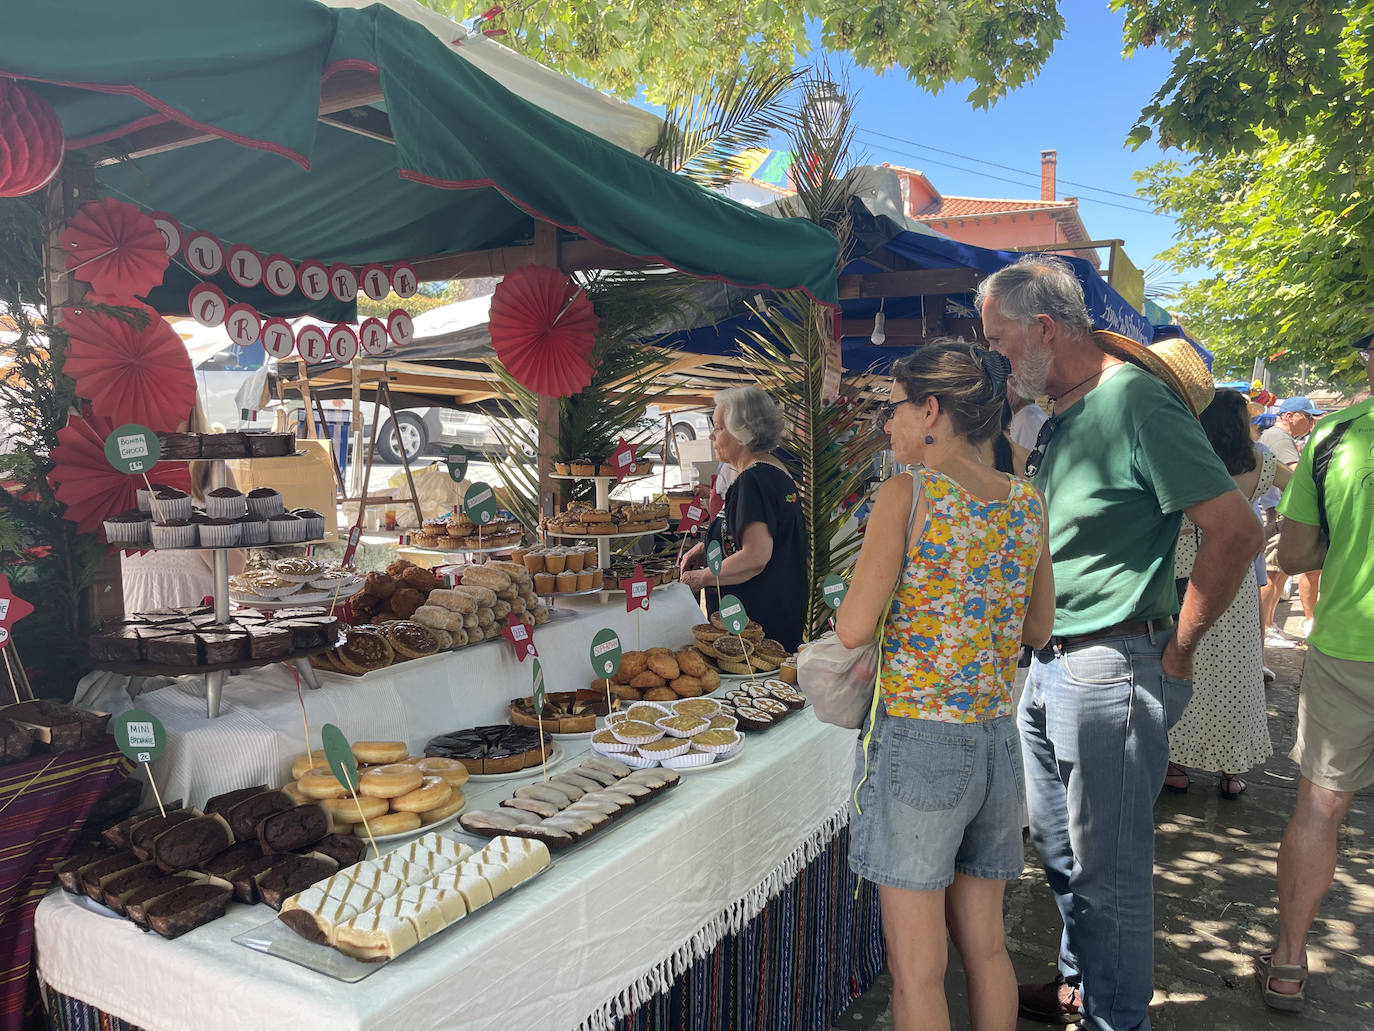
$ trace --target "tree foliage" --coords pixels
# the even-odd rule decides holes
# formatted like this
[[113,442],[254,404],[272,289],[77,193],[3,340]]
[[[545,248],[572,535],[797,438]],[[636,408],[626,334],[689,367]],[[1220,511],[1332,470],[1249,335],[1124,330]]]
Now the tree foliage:
[[[1034,77],[1047,59],[1065,24],[1055,0],[736,0],[696,0],[690,3],[654,3],[641,0],[514,0],[482,28],[504,32],[499,41],[547,65],[626,98],[635,97],[642,86],[650,102],[663,103],[701,83],[725,78],[744,69],[790,71],[798,57],[809,53],[808,19],[819,25],[821,45],[830,52],[848,54],[858,66],[878,72],[900,69],[921,87],[937,92],[951,82],[971,81],[970,102],[983,107]],[[491,8],[490,0],[424,0],[433,9],[466,22]]]

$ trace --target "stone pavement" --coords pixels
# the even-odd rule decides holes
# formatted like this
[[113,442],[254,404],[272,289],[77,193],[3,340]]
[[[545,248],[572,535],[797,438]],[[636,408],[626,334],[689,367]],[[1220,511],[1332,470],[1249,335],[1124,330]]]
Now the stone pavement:
[[[1261,1002],[1252,973],[1252,957],[1270,950],[1277,932],[1275,865],[1278,845],[1294,803],[1298,770],[1287,757],[1295,733],[1298,684],[1306,648],[1266,651],[1266,662],[1278,675],[1267,691],[1274,758],[1245,777],[1249,788],[1238,801],[1225,801],[1216,792],[1217,775],[1193,772],[1193,785],[1185,796],[1165,792],[1157,804],[1155,994],[1150,1011],[1154,1031],[1354,1031],[1374,1028],[1374,788],[1358,792],[1342,832],[1335,880],[1319,912],[1307,947],[1312,974],[1303,1015],[1270,1012]],[[1026,873],[1008,888],[1006,911],[1008,946],[1020,981],[1041,981],[1052,977],[1060,924],[1033,849],[1027,844]],[[834,1024],[836,1031],[891,1031],[890,980],[886,974]],[[946,984],[953,1031],[969,1029],[962,968],[952,948]],[[1290,632],[1301,631],[1301,611],[1296,600],[1280,603],[1279,616]],[[1021,1019],[1016,1031],[1049,1027]]]

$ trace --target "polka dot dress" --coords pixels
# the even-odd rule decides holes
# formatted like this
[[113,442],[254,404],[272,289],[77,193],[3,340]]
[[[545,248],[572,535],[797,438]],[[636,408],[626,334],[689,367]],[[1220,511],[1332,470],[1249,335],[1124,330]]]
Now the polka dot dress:
[[[1263,763],[1274,753],[1268,730],[1262,669],[1263,651],[1255,570],[1252,563],[1233,602],[1201,639],[1194,659],[1194,693],[1179,722],[1170,731],[1170,762],[1205,771],[1243,773]],[[1176,553],[1175,576],[1190,576],[1200,535],[1185,516]],[[1275,465],[1273,455],[1265,453],[1258,483],[1251,497],[1252,503],[1273,484]]]

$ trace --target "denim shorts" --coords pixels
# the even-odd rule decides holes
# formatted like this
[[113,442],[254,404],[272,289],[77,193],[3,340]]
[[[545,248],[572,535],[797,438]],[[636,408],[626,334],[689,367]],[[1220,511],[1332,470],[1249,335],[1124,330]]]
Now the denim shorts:
[[956,873],[987,879],[1014,880],[1022,874],[1024,856],[1021,817],[1024,789],[1020,745],[1013,715],[975,723],[953,723],[890,716],[879,706],[870,746],[865,778],[862,737],[857,747],[851,827],[850,866],[858,876],[879,884],[911,890],[939,890],[951,884]]

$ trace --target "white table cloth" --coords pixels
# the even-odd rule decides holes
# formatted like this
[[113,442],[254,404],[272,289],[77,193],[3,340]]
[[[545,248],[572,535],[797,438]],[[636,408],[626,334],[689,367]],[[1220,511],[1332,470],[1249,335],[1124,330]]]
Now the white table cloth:
[[[151,1031],[295,1027],[413,1031],[435,1028],[597,1031],[616,1013],[628,1012],[666,986],[685,965],[752,918],[844,826],[855,734],[818,723],[808,709],[749,739],[739,760],[716,769],[687,773],[669,795],[556,862],[553,869],[484,920],[458,926],[353,986],[235,944],[229,939],[274,918],[268,907],[233,905],[226,917],[170,942],[94,912],[72,896],[54,890],[38,908],[36,923],[39,975],[50,987]],[[430,731],[385,710],[414,685],[402,683],[377,700],[376,717],[422,736]],[[487,783],[469,793],[475,805],[494,802],[522,781]],[[503,678],[493,674],[491,682],[451,684],[433,694],[489,691]],[[234,736],[248,742],[252,734],[236,730]]]

